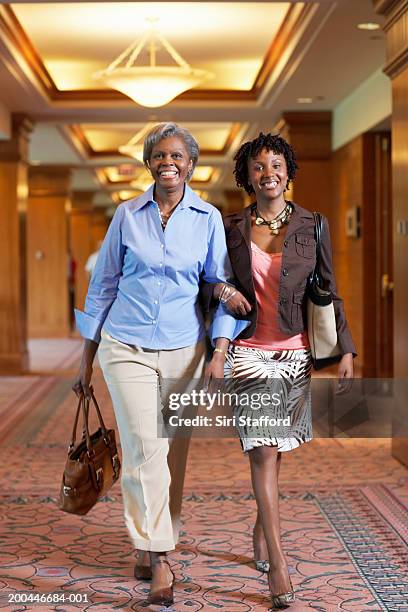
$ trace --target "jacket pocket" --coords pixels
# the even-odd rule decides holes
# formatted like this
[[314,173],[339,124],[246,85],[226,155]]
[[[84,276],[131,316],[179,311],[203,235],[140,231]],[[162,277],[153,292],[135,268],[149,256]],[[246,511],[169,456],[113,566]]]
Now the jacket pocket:
[[301,234],[296,234],[295,239],[295,246],[296,252],[299,256],[310,259],[314,257],[316,248],[316,244],[315,240],[312,236]]
[[293,294],[292,304],[291,309],[291,322],[292,326],[298,327],[304,324],[303,317],[303,311],[306,298],[304,289],[303,291],[298,291]]

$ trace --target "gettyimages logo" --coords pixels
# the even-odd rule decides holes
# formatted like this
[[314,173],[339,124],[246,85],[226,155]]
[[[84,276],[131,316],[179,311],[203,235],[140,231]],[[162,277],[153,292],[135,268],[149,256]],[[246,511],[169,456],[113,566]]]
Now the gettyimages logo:
[[189,393],[171,393],[169,397],[169,410],[178,410],[182,407],[187,407],[192,406],[199,407],[203,407],[208,411],[212,410],[216,406],[226,406],[232,408],[237,406],[248,407],[257,410],[263,407],[269,406],[279,406],[281,403],[281,394],[277,392],[270,394],[266,392],[262,393],[250,393],[244,392],[240,393],[234,392],[226,392],[219,390],[214,393],[211,393],[202,389],[198,391],[194,389]]
[[206,437],[236,437],[237,433],[247,436],[268,435],[287,435],[291,425],[291,419],[289,414],[284,414],[282,410],[282,393],[263,386],[265,390],[231,391],[219,389],[214,392],[202,389],[192,389],[187,392],[170,392],[166,407],[162,412],[161,430],[163,435],[167,437],[192,435]]

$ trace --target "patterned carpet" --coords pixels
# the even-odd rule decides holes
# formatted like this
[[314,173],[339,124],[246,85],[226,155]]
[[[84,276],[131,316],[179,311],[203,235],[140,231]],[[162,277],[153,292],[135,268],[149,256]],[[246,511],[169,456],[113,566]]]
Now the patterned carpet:
[[[79,342],[73,340],[63,347],[39,342],[32,346],[37,375],[0,379],[0,492],[0,609],[21,610],[146,610],[147,584],[134,581],[132,547],[123,524],[119,486],[87,516],[82,518],[63,514],[56,507],[56,500],[75,404],[69,385],[79,356]],[[408,539],[408,480],[406,470],[391,457],[389,440],[338,440],[317,440],[284,456],[281,473],[281,506],[283,539],[297,598],[290,610],[345,611],[381,610],[408,611],[407,543]],[[169,611],[207,611],[248,612],[269,609],[267,579],[252,568],[251,532],[255,514],[255,504],[250,485],[247,459],[241,454],[237,440],[197,440],[191,442],[183,510],[184,526],[180,544],[170,558],[176,575],[175,605]],[[9,602],[9,593],[23,592],[32,594],[65,593],[82,602],[26,604]],[[100,373],[95,371],[95,388],[108,422],[113,423],[108,394]]]

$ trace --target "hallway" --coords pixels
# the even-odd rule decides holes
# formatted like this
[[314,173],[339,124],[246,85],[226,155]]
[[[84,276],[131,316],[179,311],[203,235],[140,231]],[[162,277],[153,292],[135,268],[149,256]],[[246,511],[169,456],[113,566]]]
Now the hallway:
[[[83,519],[56,510],[56,501],[75,405],[70,386],[78,364],[81,341],[67,340],[30,340],[32,374],[21,377],[0,377],[0,431],[1,449],[0,474],[2,538],[2,568],[0,578],[0,609],[13,610],[143,610],[149,586],[134,581],[132,547],[123,524],[119,485]],[[284,457],[281,475],[281,504],[283,539],[297,596],[293,611],[314,610],[325,611],[408,610],[407,544],[408,540],[408,482],[406,469],[390,455],[390,440],[320,440]],[[236,440],[196,440],[191,443],[183,511],[184,526],[180,544],[170,558],[177,578],[174,611],[225,610],[229,612],[243,612],[268,609],[267,580],[252,567],[251,530],[255,515],[255,504],[251,491],[248,466]],[[62,590],[87,595],[88,603],[26,606],[7,603],[6,593],[17,591],[45,594]],[[100,372],[96,367],[94,378],[95,391],[108,425],[113,424],[110,400]]]

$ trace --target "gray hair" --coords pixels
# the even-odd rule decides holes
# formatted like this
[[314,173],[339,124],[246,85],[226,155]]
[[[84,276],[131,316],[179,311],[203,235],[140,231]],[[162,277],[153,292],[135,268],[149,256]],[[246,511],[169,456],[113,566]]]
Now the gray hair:
[[186,179],[190,180],[198,160],[199,154],[199,146],[196,140],[188,130],[179,126],[176,123],[168,122],[166,123],[161,123],[152,128],[144,140],[143,153],[143,161],[146,167],[149,169],[149,161],[151,157],[154,146],[158,144],[162,139],[175,136],[180,138],[184,143],[192,161],[192,167]]

